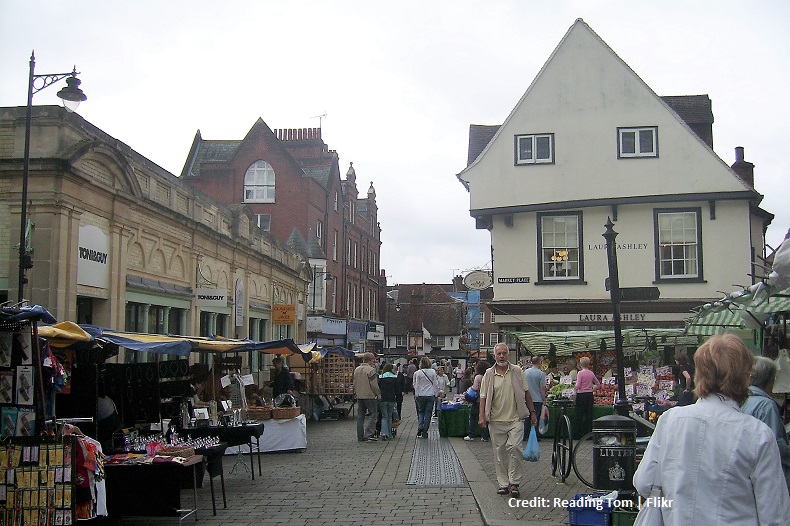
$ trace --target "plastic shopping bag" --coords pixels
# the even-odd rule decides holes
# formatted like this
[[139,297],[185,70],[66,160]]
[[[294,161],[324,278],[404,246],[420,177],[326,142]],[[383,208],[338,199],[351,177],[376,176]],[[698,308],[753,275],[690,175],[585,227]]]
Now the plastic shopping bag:
[[538,428],[538,432],[542,435],[544,435],[548,432],[549,424],[549,411],[548,407],[544,405],[541,412]]
[[539,461],[540,455],[539,445],[537,439],[537,435],[535,426],[532,426],[528,440],[526,445],[523,451],[523,458],[528,461],[535,462]]

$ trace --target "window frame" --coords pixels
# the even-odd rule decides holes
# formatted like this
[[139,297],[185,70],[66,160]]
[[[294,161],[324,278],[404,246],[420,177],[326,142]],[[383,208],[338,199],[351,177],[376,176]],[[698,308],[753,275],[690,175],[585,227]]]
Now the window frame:
[[[649,158],[659,158],[658,126],[635,126],[633,127],[617,127],[617,155],[618,159]],[[642,152],[640,148],[640,132],[648,130],[652,132],[653,140],[653,152]],[[635,153],[623,153],[623,133],[633,132],[635,134],[634,141]]]
[[[245,172],[243,190],[243,203],[276,203],[276,174],[274,169],[266,160],[258,159],[249,166]],[[265,175],[270,173],[271,177],[271,181],[267,181],[265,177],[263,181],[248,181],[248,177],[257,179],[259,175]],[[248,198],[248,191],[253,191],[253,197]],[[262,162],[265,166],[261,167],[255,166]],[[258,196],[258,191],[262,191],[262,196]]]
[[[562,211],[560,212],[553,212],[537,213],[536,219],[537,239],[537,276],[536,285],[546,285],[569,284],[573,285],[586,284],[584,280],[584,268],[583,215],[583,211]],[[543,218],[547,217],[556,217],[575,218],[577,227],[577,246],[575,247],[578,253],[578,276],[566,277],[544,276],[543,245]],[[573,247],[565,247],[567,251]],[[554,247],[555,252],[560,247]]]
[[[256,221],[256,226],[263,231],[267,232],[271,232],[271,214],[265,213],[260,214],[256,213],[255,215]],[[265,222],[266,228],[262,225],[262,220],[264,216],[268,216],[268,221]]]
[[493,333],[489,333],[489,346],[492,347],[496,346],[500,341],[500,336],[499,332],[491,332]]
[[[555,164],[555,140],[554,133],[544,132],[545,133],[523,134],[518,134],[514,135],[514,166],[534,165]],[[547,137],[549,140],[549,157],[546,159],[537,159],[537,139]],[[531,159],[521,159],[520,141],[530,139],[533,154]]]
[[[701,207],[684,207],[682,208],[658,208],[653,210],[654,220],[654,246],[655,268],[655,283],[697,283],[704,282],[703,263],[702,222],[702,211]],[[697,271],[696,275],[685,274],[674,277],[671,275],[662,275],[662,260],[661,247],[660,216],[671,214],[694,214],[696,223],[696,257]]]

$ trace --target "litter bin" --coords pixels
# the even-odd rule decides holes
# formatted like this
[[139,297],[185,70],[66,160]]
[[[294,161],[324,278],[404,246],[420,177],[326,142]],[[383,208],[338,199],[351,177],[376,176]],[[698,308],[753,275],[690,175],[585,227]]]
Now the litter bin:
[[633,491],[633,476],[635,469],[636,431],[637,427],[636,422],[630,418],[618,415],[603,416],[593,421],[593,488],[605,490]]

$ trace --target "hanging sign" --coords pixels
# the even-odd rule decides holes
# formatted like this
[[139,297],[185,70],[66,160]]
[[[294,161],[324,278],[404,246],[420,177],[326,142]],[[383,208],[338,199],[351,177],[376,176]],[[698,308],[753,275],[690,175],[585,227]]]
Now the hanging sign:
[[296,322],[296,309],[294,304],[276,304],[272,306],[272,323],[276,325],[290,325]]

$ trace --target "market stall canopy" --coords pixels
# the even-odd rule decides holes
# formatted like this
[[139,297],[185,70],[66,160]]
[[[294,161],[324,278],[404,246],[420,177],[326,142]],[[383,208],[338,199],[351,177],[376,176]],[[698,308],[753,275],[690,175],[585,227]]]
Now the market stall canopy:
[[94,338],[74,322],[66,321],[52,325],[40,326],[38,333],[40,337],[45,338],[52,347],[64,348],[69,347],[83,343],[87,344],[94,341]]
[[748,329],[758,329],[771,314],[790,311],[790,239],[786,238],[770,258],[772,265],[771,272],[764,280],[726,295],[722,299],[701,306],[696,314],[687,320],[686,334],[707,335],[720,334],[729,330]]
[[37,305],[31,305],[29,306],[3,306],[0,310],[0,326],[8,326],[35,321],[45,323],[56,323],[57,321],[45,308]]
[[790,288],[768,294],[763,298],[757,297],[746,288],[743,295],[738,291],[718,301],[702,306],[699,312],[687,321],[686,333],[692,335],[708,335],[721,334],[728,331],[759,328],[766,319],[773,313],[790,311]]
[[267,354],[297,354],[301,355],[305,362],[309,361],[312,357],[313,350],[315,346],[315,343],[300,344],[296,346],[298,350],[294,353],[293,346],[293,340],[287,339],[289,340],[280,340],[276,342],[268,342],[271,343],[280,345],[274,345],[262,347],[257,349],[259,352]]
[[[538,332],[511,332],[532,354],[546,354],[554,344],[557,356],[567,356],[576,352],[587,351],[594,352],[599,350],[603,341],[608,349],[615,349],[614,330],[601,330],[597,331]],[[654,339],[660,345],[695,345],[699,344],[697,336],[685,335],[683,329],[627,329],[622,329],[623,347],[628,348],[646,349],[650,340]]]
[[300,348],[290,339],[265,342],[243,339],[234,339],[137,333],[114,330],[91,325],[80,325],[91,337],[107,340],[121,347],[143,352],[150,352],[183,356],[187,356],[192,352],[204,352],[217,353],[240,352],[253,350],[264,351],[271,350],[272,352],[284,354],[290,353],[301,354]]

